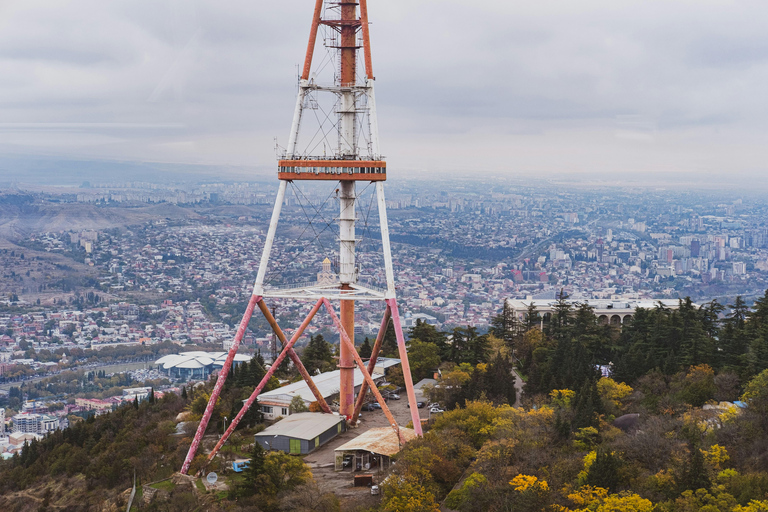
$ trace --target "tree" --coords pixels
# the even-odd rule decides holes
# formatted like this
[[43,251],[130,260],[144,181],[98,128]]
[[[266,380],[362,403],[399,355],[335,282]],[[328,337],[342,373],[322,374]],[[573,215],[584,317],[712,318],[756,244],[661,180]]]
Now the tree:
[[309,467],[299,458],[293,457],[281,451],[275,451],[268,453],[265,459],[263,469],[263,474],[266,478],[259,481],[263,486],[261,492],[272,495],[275,495],[283,491],[290,490],[312,479],[312,474]]
[[292,399],[289,405],[289,413],[293,414],[310,411],[304,402],[302,397],[296,394]]
[[333,367],[333,355],[331,350],[331,346],[320,333],[310,337],[310,341],[304,350],[302,356],[302,361],[310,374],[314,374],[318,371],[326,371]]
[[408,355],[413,381],[417,382],[425,378],[430,377],[434,371],[440,364],[440,358],[438,354],[438,346],[432,343],[420,341],[416,339],[412,339],[409,343]]
[[501,313],[493,318],[491,322],[492,327],[490,332],[496,337],[503,340],[509,348],[513,348],[514,343],[518,333],[518,322],[513,310],[505,299]]
[[410,478],[398,476],[389,478],[387,483],[384,487],[384,497],[381,510],[384,512],[438,512],[440,509],[438,503],[436,503],[434,494],[430,492],[414,478]]
[[619,470],[621,466],[621,460],[610,451],[597,450],[594,462],[593,461],[587,473],[586,484],[610,490],[616,489],[620,482]]
[[681,398],[686,402],[696,407],[700,407],[713,397],[717,389],[714,378],[715,376],[714,371],[709,365],[701,364],[700,365],[691,367],[686,375],[681,393]]
[[372,347],[369,341],[369,337],[365,337],[363,344],[359,347],[359,354],[361,358],[366,359],[370,358],[372,353]]
[[744,390],[741,400],[748,404],[747,411],[748,414],[757,418],[764,432],[768,432],[768,368],[747,383]]
[[266,457],[266,452],[260,443],[256,442],[253,446],[248,466],[243,471],[243,477],[235,488],[234,493],[237,496],[253,496],[257,491],[260,477],[264,474],[264,470]]
[[411,340],[415,339],[436,345],[440,354],[442,354],[446,350],[447,342],[447,337],[446,333],[438,331],[434,326],[429,324],[424,321],[417,319],[415,326],[410,331],[409,336]]
[[392,320],[390,320],[387,327],[384,337],[382,340],[381,353],[384,357],[392,357],[396,358],[399,357],[399,352],[397,339]]

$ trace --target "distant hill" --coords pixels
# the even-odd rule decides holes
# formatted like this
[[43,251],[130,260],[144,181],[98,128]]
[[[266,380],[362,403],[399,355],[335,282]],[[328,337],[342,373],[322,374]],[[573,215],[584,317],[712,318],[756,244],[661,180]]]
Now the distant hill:
[[137,224],[159,219],[169,219],[176,220],[201,218],[194,210],[170,204],[160,204],[148,206],[129,207],[121,206],[102,206],[78,203],[38,203],[16,204],[15,202],[3,201],[0,195],[0,237],[12,240],[27,236],[32,233],[85,230],[89,229],[100,230]]

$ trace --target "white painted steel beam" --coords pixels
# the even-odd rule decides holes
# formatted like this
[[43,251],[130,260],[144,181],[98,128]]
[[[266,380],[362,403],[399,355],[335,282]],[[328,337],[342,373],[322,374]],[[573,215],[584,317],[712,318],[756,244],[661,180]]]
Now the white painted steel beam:
[[253,291],[253,295],[263,296],[263,285],[271,250],[273,244],[281,210],[288,182],[280,179],[278,191],[274,206],[270,224],[264,246],[255,284]]
[[387,284],[387,290],[386,295],[389,300],[395,298],[395,286],[391,251],[386,208],[386,202],[384,194],[383,182],[377,182],[376,185],[378,205],[378,209],[380,221],[380,228],[382,240],[382,248],[385,265],[385,272]]

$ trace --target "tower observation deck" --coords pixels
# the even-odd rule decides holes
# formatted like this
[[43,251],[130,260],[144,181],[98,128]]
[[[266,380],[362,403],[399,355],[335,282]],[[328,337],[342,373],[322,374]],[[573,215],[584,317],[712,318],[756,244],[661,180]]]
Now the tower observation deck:
[[[284,359],[289,357],[313,393],[321,410],[326,413],[332,412],[293,348],[318,311],[324,306],[339,334],[339,413],[354,427],[368,391],[372,393],[403,444],[407,441],[371,376],[386,332],[391,322],[395,331],[413,427],[418,436],[422,431],[397,303],[383,184],[387,177],[386,162],[380,153],[368,16],[367,0],[315,0],[309,39],[299,85],[287,147],[278,149],[278,189],[252,294],[181,471],[186,474],[198,448],[238,348],[254,310],[257,306],[284,347],[206,460],[211,461]],[[305,285],[280,288],[265,286],[265,279],[288,184],[302,180],[336,182],[339,211],[338,221],[339,263],[338,279],[322,279]],[[375,186],[386,289],[359,284],[355,251],[358,240],[355,236],[358,180]],[[368,365],[363,362],[354,346],[355,304],[358,300],[382,301],[386,307]],[[289,341],[265,303],[266,298],[294,299],[298,301],[316,301]],[[326,54],[320,59],[316,59],[316,42],[321,31]],[[355,368],[363,373],[364,381],[356,397],[354,382]],[[339,301],[339,316],[335,311],[331,301]],[[313,71],[313,60],[318,60],[317,71]],[[324,75],[332,75],[331,79],[323,81]]]

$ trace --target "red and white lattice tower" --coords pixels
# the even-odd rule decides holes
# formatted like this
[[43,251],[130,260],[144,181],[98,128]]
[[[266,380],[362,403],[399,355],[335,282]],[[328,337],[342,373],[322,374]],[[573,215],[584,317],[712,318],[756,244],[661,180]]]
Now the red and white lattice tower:
[[[198,448],[253,311],[258,306],[283,346],[280,354],[208,457],[209,461],[214,457],[285,357],[290,357],[326,414],[332,412],[293,348],[320,307],[326,309],[339,333],[340,341],[339,414],[355,425],[368,389],[372,392],[391,425],[404,443],[404,436],[371,377],[386,330],[391,320],[395,331],[414,428],[418,436],[422,432],[401,324],[397,306],[383,183],[386,179],[386,163],[380,154],[370,45],[367,0],[316,0],[309,39],[288,144],[278,163],[279,186],[253,292],[182,468],[181,472],[186,474]],[[265,288],[265,278],[288,183],[300,180],[324,180],[338,183],[340,209],[339,218],[339,282],[331,284],[320,282],[296,288]],[[357,181],[375,183],[387,290],[360,285],[355,257],[356,188]],[[355,304],[356,300],[383,301],[386,307],[369,362],[365,366],[354,346]],[[316,301],[305,320],[288,341],[265,302],[265,297]],[[307,110],[317,110],[320,95],[333,97],[333,108],[325,118],[333,117],[331,130],[319,129],[309,140],[306,149],[301,149],[303,113]],[[322,67],[333,71],[333,82],[320,83],[311,69],[319,30],[323,30],[327,57],[321,63]],[[356,399],[354,395],[354,368],[362,372],[364,381]],[[364,66],[362,74],[358,69],[358,54],[362,48]],[[340,302],[340,318],[336,313],[331,301]],[[320,140],[316,140],[316,133],[322,133]]]

